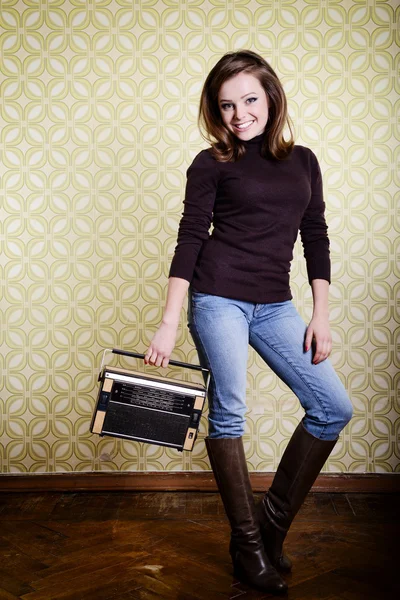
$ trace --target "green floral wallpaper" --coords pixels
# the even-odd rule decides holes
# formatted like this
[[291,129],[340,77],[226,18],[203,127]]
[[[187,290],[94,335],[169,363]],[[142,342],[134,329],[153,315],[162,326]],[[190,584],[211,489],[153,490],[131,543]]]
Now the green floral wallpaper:
[[[103,348],[117,347],[144,353],[160,321],[166,297],[167,279],[181,213],[187,166],[206,144],[196,127],[199,95],[207,73],[226,51],[249,48],[265,56],[284,83],[298,143],[312,148],[321,163],[331,248],[330,322],[333,339],[332,362],[353,401],[354,415],[323,470],[331,472],[400,472],[399,330],[399,168],[399,8],[396,1],[270,0],[97,1],[5,0],[0,5],[0,466],[1,473],[96,471],[152,471],[211,470],[205,450],[208,404],[193,453],[90,434],[89,426],[98,390],[97,380]],[[248,410],[245,446],[250,470],[274,471],[288,439],[304,413],[296,397],[250,348],[248,371]],[[307,323],[311,319],[312,301],[300,240],[296,242],[290,284],[296,305]],[[199,362],[186,326],[186,303],[172,359]],[[142,362],[124,358],[117,364],[144,369]],[[167,376],[180,377],[175,367],[166,369]]]

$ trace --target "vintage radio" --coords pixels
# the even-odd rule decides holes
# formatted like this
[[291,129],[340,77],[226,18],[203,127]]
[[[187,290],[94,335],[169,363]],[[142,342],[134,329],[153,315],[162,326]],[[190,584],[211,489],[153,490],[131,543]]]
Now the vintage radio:
[[196,439],[210,379],[210,371],[197,365],[170,360],[169,365],[202,371],[205,384],[196,384],[178,379],[149,374],[117,367],[103,366],[106,352],[144,359],[145,355],[118,349],[104,349],[98,380],[100,387],[90,427],[91,433],[116,437],[175,448],[180,451],[192,450]]

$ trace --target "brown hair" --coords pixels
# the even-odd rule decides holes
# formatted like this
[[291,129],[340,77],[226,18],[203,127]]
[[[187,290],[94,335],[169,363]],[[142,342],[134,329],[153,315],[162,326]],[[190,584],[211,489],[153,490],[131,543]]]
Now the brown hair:
[[[257,77],[267,96],[269,107],[269,115],[261,151],[262,157],[272,157],[279,160],[285,159],[291,152],[295,143],[290,118],[287,111],[287,100],[281,83],[275,72],[265,59],[251,50],[241,50],[234,52],[228,52],[216,63],[209,73],[203,87],[200,100],[198,123],[200,131],[202,123],[207,134],[201,136],[211,144],[211,153],[219,162],[233,162],[239,159],[246,151],[244,144],[230,131],[226,127],[222,120],[218,103],[218,93],[222,84],[229,79],[240,73],[245,72]],[[286,142],[283,137],[283,130],[287,121],[290,132],[290,139]],[[212,141],[212,137],[217,141]]]

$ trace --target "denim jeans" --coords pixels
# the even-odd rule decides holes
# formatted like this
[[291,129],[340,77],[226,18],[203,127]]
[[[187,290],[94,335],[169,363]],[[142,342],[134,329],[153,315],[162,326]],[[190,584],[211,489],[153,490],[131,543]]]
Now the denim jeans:
[[298,398],[305,412],[302,423],[308,432],[318,438],[328,440],[336,439],[353,415],[353,408],[345,388],[328,358],[313,365],[314,342],[306,353],[304,346],[307,325],[298,312],[292,300],[273,303],[255,303],[196,292],[189,286],[188,297],[188,327],[193,339],[199,358],[200,365],[211,370],[211,375],[208,393],[209,411],[208,421],[210,438],[241,437],[244,433],[245,427],[248,344],[252,346],[267,364],[294,393]]

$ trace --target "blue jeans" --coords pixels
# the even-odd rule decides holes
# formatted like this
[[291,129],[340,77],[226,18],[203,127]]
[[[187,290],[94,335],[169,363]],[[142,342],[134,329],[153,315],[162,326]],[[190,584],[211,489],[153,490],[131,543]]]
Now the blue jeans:
[[245,427],[248,344],[250,344],[268,365],[297,396],[305,412],[303,423],[308,432],[318,438],[328,440],[336,439],[353,415],[353,408],[345,388],[328,358],[316,364],[312,364],[314,342],[306,353],[304,346],[307,325],[298,312],[292,300],[273,303],[253,303],[194,291],[189,286],[188,295],[188,327],[197,350],[200,364],[211,371],[208,399],[209,403],[209,438],[241,437],[244,433]]

